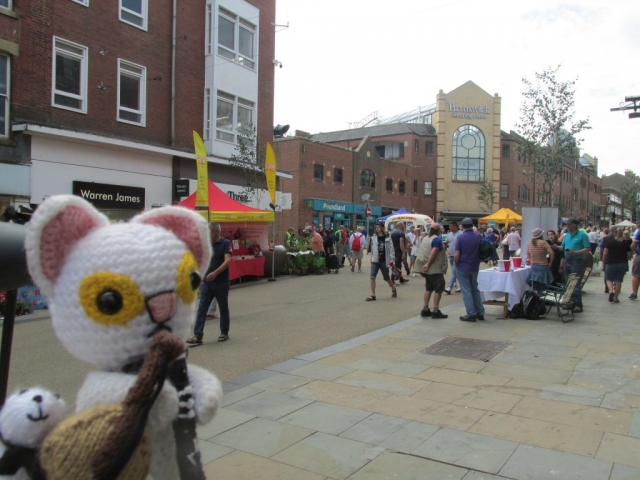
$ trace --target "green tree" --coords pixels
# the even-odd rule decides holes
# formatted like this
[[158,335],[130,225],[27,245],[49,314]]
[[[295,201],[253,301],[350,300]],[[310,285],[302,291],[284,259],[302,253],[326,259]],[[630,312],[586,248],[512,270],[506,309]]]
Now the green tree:
[[640,194],[640,178],[631,170],[626,169],[624,173],[625,177],[620,189],[620,196],[622,204],[623,218],[625,210],[630,210],[631,214],[631,221],[636,224],[637,211],[640,206],[639,196]]
[[255,125],[250,124],[246,127],[239,130],[238,143],[235,148],[235,152],[229,160],[230,165],[239,171],[243,178],[245,183],[243,187],[243,191],[250,200],[255,199],[258,207],[266,190],[265,163],[265,151],[260,146],[258,139]]
[[[576,119],[575,108],[575,86],[577,79],[573,81],[561,81],[555,78],[560,66],[553,68],[549,67],[541,72],[535,74],[535,83],[523,77],[525,87],[519,120],[516,126],[517,133],[523,138],[518,150],[525,160],[525,174],[535,187],[535,195],[541,206],[558,206],[558,199],[554,192],[556,181],[563,174],[563,160],[571,158],[577,158],[579,154],[580,134],[590,128],[588,119],[582,120]],[[560,197],[562,194],[562,182],[560,182]]]
[[493,183],[492,180],[485,177],[478,185],[477,194],[477,198],[483,211],[492,212],[496,197],[497,192]]

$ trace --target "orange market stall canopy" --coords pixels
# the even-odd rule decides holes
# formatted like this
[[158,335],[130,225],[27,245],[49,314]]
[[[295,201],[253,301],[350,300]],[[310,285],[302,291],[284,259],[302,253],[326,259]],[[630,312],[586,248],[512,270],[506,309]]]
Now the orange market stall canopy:
[[[253,208],[232,199],[221,190],[210,180],[208,182],[209,204],[209,216],[208,220],[211,222],[274,222],[274,213]],[[195,211],[196,192],[190,196],[177,204]]]
[[510,223],[522,223],[522,216],[508,208],[503,208],[490,215],[483,217],[479,218],[479,223],[485,224],[491,221],[495,222],[499,224],[503,224],[507,225]]

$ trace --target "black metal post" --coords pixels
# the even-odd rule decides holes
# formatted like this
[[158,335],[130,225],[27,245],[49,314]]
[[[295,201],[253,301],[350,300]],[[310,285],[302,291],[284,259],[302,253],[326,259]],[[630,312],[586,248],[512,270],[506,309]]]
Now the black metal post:
[[4,404],[6,397],[8,385],[12,340],[15,321],[15,312],[17,300],[17,290],[9,290],[6,294],[5,312],[3,326],[0,355],[0,406]]

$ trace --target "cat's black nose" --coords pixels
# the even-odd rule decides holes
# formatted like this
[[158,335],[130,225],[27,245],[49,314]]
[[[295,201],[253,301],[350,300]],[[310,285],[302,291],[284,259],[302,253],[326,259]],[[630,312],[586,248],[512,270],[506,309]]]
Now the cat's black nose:
[[43,397],[40,395],[35,395],[32,400],[38,403],[41,403],[43,401]]

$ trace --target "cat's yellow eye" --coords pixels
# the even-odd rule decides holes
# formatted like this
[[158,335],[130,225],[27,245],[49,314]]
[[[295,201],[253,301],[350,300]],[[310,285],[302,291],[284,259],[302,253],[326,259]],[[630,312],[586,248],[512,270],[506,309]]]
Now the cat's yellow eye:
[[146,308],[144,296],[135,282],[125,275],[108,272],[98,272],[89,275],[82,280],[79,289],[79,296],[80,302],[87,316],[97,323],[107,325],[125,325],[136,317],[144,312]]
[[183,257],[178,269],[176,282],[178,295],[184,303],[190,304],[196,299],[196,292],[201,283],[201,278],[198,272],[197,264],[192,253],[187,252]]

